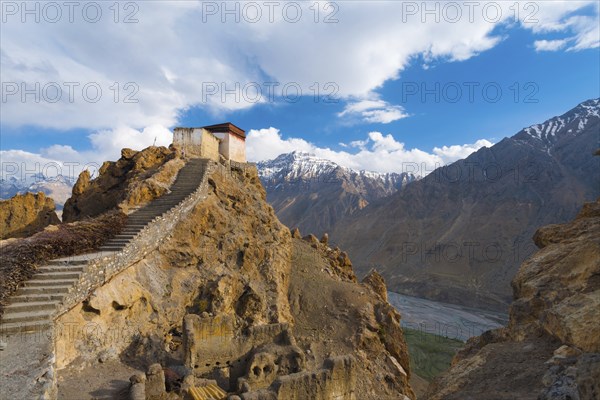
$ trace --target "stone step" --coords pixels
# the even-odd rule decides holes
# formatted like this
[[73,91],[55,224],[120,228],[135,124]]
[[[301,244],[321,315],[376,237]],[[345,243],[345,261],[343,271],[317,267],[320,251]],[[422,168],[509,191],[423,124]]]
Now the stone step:
[[0,322],[0,334],[11,334],[31,332],[42,332],[48,329],[52,326],[51,322],[48,318],[47,320],[39,320],[23,322],[15,323],[8,323]]
[[138,211],[136,214],[147,212],[154,211],[159,207],[171,208],[176,206],[182,202],[187,196],[176,200],[177,201],[171,201],[163,200],[153,206],[153,208],[146,209]]
[[112,246],[108,247],[103,247],[99,248],[100,251],[113,252],[119,252],[123,250],[125,246]]
[[2,316],[2,323],[14,323],[35,321],[48,320],[52,314],[51,310],[38,310],[36,311],[14,312],[15,313],[6,314]]
[[134,235],[130,235],[118,234],[113,237],[113,239],[121,239],[125,240],[134,238],[136,236]]
[[[151,222],[153,219],[163,214],[159,214],[154,216],[142,219],[136,220],[135,223],[136,225],[143,224],[144,226]],[[129,228],[134,228],[138,226],[130,225],[126,225],[124,228],[124,229]]]
[[175,201],[162,201],[159,203],[155,204],[148,208],[139,210],[136,214],[140,215],[140,214],[152,212],[156,212],[162,210],[168,209],[176,206],[184,199],[182,198],[183,199],[178,199]]
[[48,272],[44,271],[36,274],[32,278],[32,280],[70,280],[79,279],[80,273],[67,271],[53,272]]
[[134,228],[126,228],[126,231],[125,229],[124,233],[129,234],[137,235],[142,229]]
[[143,223],[143,222],[151,220],[157,216],[164,214],[164,213],[169,210],[163,210],[165,211],[161,211],[149,212],[131,217],[128,221],[125,226],[131,226],[135,224]]
[[178,203],[170,205],[163,205],[157,206],[147,209],[137,211],[136,213],[131,215],[128,219],[128,221],[132,218],[140,216],[148,215],[154,213],[163,212],[171,208],[176,206]]
[[164,211],[176,206],[180,203],[178,202],[164,202],[166,203],[162,203],[158,204],[146,209],[142,209],[133,214],[128,218],[131,218],[137,216]]
[[141,210],[133,214],[129,217],[127,222],[128,222],[132,219],[137,217],[146,216],[150,215],[164,212],[176,206],[177,205],[172,205],[174,206],[170,206],[158,207],[146,210]]
[[27,281],[24,283],[25,287],[41,287],[68,286],[73,285],[73,283],[78,279],[71,279],[67,280],[31,280]]
[[55,260],[51,260],[47,262],[47,265],[61,265],[59,266],[68,265],[83,265],[87,264],[87,260],[77,260],[61,259],[57,259]]
[[134,224],[145,223],[143,222],[149,221],[153,219],[158,216],[162,215],[171,209],[167,209],[165,210],[160,210],[148,212],[131,217],[131,219],[127,222],[125,226],[130,226]]
[[126,244],[130,242],[131,242],[131,238],[123,239],[119,238],[115,238],[113,237],[104,243],[105,246],[108,243],[121,243]]
[[16,295],[22,295],[45,294],[59,294],[61,293],[66,294],[71,287],[70,285],[68,286],[58,286],[32,287],[28,286],[19,288]]
[[106,245],[99,248],[100,251],[120,251],[127,246],[123,245]]
[[31,301],[29,302],[18,302],[12,303],[8,305],[4,308],[5,315],[15,312],[35,311],[44,310],[55,310],[58,303],[60,302],[56,301]]
[[110,239],[110,240],[106,242],[103,246],[112,245],[126,245],[130,243],[130,240],[126,240]]
[[138,215],[142,215],[145,213],[149,213],[162,211],[171,209],[172,208],[176,207],[185,199],[183,198],[173,202],[166,202],[166,200],[163,204],[162,202],[157,204],[151,208],[144,210],[140,210],[140,212],[138,212]]
[[66,296],[63,294],[33,294],[29,295],[20,295],[14,296],[10,298],[11,303],[39,302],[51,302],[56,301],[60,302]]
[[84,268],[83,266],[43,266],[38,268],[39,273],[49,273],[70,272],[83,272]]
[[178,202],[187,197],[187,196],[192,193],[177,193],[179,194],[167,195],[161,198],[155,200],[150,204],[146,207],[156,204],[161,204],[165,203]]

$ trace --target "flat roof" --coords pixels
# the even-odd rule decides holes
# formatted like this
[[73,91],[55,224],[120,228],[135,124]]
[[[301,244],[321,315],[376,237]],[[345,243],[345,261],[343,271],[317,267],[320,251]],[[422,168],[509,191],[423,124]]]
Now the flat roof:
[[230,122],[225,122],[227,123],[215,124],[216,125],[203,126],[202,128],[212,132],[231,132],[242,138],[245,138],[245,131],[237,126]]

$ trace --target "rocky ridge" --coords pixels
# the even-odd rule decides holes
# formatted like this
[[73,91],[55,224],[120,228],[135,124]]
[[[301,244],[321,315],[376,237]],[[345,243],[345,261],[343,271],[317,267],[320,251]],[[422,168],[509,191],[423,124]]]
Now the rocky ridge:
[[98,177],[92,180],[89,171],[85,170],[79,176],[73,188],[72,195],[64,204],[63,217],[63,222],[72,222],[87,217],[93,217],[113,208],[118,208],[123,212],[128,213],[146,204],[152,200],[168,192],[168,188],[174,181],[178,172],[183,166],[184,162],[173,149],[152,146],[140,151],[125,149],[121,150],[121,158],[115,162],[107,161],[100,167]]
[[53,199],[47,197],[42,191],[36,194],[30,193],[14,195],[10,200],[0,200],[0,239],[5,239],[11,237],[25,237],[43,229],[49,225],[58,224],[61,222],[55,212],[55,205]]
[[[81,399],[81,374],[93,374],[99,363],[115,365],[107,375],[92,381],[85,390],[107,390],[111,380],[124,378],[112,375],[126,366],[138,370],[128,386],[118,389],[156,398],[178,398],[194,388],[213,388],[216,384],[231,395],[245,400],[278,398],[345,399],[388,399],[415,398],[409,384],[410,369],[398,313],[386,302],[384,281],[374,273],[363,285],[357,282],[348,256],[342,250],[329,248],[326,237],[320,241],[310,235],[305,240],[295,237],[280,223],[269,205],[255,167],[251,165],[215,165],[208,176],[206,193],[184,216],[174,216],[174,228],[145,255],[89,293],[87,298],[56,319],[57,330],[55,363],[59,397],[67,398],[75,392]],[[117,208],[123,210],[154,198],[158,185],[148,181],[161,173],[173,180],[177,174],[171,171],[178,159],[159,147],[132,154],[126,151],[117,163],[106,164],[98,178],[91,180],[83,172],[65,209],[70,218],[83,218]]]
[[535,233],[534,240],[540,249],[523,263],[513,280],[514,299],[510,308],[510,320],[507,327],[487,332],[469,341],[467,347],[458,353],[450,370],[439,378],[429,389],[426,399],[458,399],[481,398],[508,399],[557,399],[590,400],[600,397],[600,264],[600,200],[586,204],[571,223],[543,227]]
[[407,185],[403,190],[376,202],[340,220],[330,233],[332,239],[348,250],[359,276],[375,267],[382,273],[392,291],[433,300],[505,312],[511,300],[510,282],[522,261],[535,251],[535,244],[531,238],[538,227],[553,223],[563,223],[573,218],[581,204],[596,199],[600,194],[600,158],[592,156],[597,144],[600,125],[600,100],[594,99],[583,103],[562,115],[522,130],[513,136],[502,140],[489,148],[482,148],[464,159],[435,170],[424,178]]
[[330,231],[339,220],[365,207],[372,202],[390,195],[400,190],[407,184],[416,179],[411,173],[377,173],[366,171],[358,171],[343,167],[329,160],[322,159],[308,153],[296,151],[291,153],[283,154],[272,160],[258,162],[257,166],[261,181],[266,188],[268,201],[274,208],[280,220],[286,225],[319,235]]
[[47,176],[42,173],[38,173],[31,175],[24,172],[24,176],[10,175],[4,170],[4,178],[0,178],[0,199],[9,199],[17,194],[34,193],[43,192],[47,197],[51,197],[55,202],[57,210],[61,210],[66,200],[71,196],[72,188],[75,182],[74,178],[58,174],[54,176]]

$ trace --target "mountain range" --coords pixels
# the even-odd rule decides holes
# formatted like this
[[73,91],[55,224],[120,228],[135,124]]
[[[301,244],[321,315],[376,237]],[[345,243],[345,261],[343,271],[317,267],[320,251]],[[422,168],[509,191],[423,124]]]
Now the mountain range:
[[600,196],[600,157],[594,157],[600,135],[600,99],[593,99],[582,103],[564,114],[526,128],[490,147],[481,149],[464,159],[437,169],[424,178],[408,185],[405,189],[368,206],[336,224],[330,237],[347,249],[359,273],[364,274],[374,267],[382,273],[392,291],[441,301],[504,311],[512,298],[511,280],[522,261],[536,250],[532,237],[538,226],[566,222],[576,215],[579,205]]
[[332,161],[320,158],[308,153],[298,151],[282,154],[273,160],[257,162],[260,179],[267,192],[267,199],[276,211],[279,219],[285,224],[291,227],[297,227],[303,232],[320,235],[331,230],[338,221],[362,209],[372,202],[391,195],[402,189],[407,184],[415,180],[415,176],[407,173],[378,173],[366,171],[358,171],[338,165]]
[[28,175],[21,179],[14,176],[0,178],[0,199],[8,199],[18,194],[24,194],[28,192],[35,193],[42,192],[53,199],[56,205],[57,210],[62,210],[64,204],[71,195],[72,188],[75,182],[76,178],[59,175],[52,177],[48,177],[41,173]]
[[299,227],[303,234],[330,232],[330,241],[348,250],[359,276],[374,268],[381,272],[392,291],[452,303],[504,311],[511,300],[510,282],[521,262],[536,249],[531,238],[537,227],[572,220],[582,202],[595,200],[600,194],[600,158],[592,155],[599,146],[600,130],[600,99],[593,99],[582,103],[564,114],[528,127],[488,148],[484,147],[464,159],[437,169],[422,179],[400,174],[377,174],[354,171],[304,153],[284,154],[273,160],[257,164],[269,200],[281,220],[290,227]]
[[[520,263],[536,249],[531,238],[537,227],[553,223],[562,223],[573,218],[581,203],[595,200],[600,194],[600,157],[593,157],[593,153],[600,145],[600,98],[583,102],[564,114],[530,126],[488,148],[483,148],[464,159],[437,169],[423,178],[404,173],[378,173],[354,170],[304,152],[285,153],[272,160],[257,163],[260,180],[267,191],[267,198],[282,222],[291,228],[298,227],[304,235],[330,233],[330,242],[348,250],[359,276],[374,268],[381,272],[392,291],[434,300],[503,311],[512,300],[510,282]],[[70,195],[74,180],[66,177],[47,178],[38,173],[22,181],[14,177],[0,180],[0,198],[8,198],[18,193],[41,191],[54,199],[59,210]]]

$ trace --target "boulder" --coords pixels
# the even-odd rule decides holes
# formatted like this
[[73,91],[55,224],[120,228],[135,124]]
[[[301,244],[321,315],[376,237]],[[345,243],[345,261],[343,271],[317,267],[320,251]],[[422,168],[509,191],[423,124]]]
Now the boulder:
[[42,230],[46,227],[52,224],[61,224],[55,210],[54,200],[46,196],[42,191],[36,194],[30,193],[15,196],[8,200],[0,200],[0,239],[4,239],[14,237],[25,237]]

